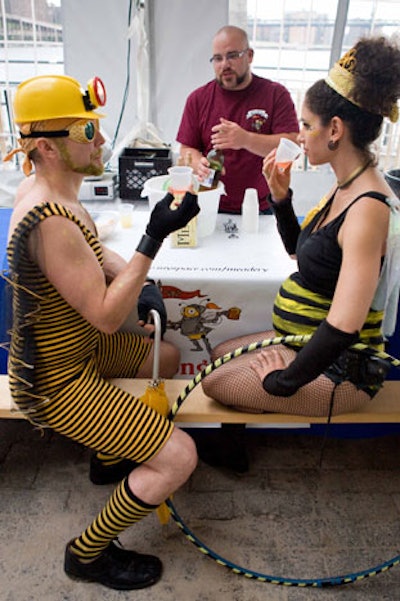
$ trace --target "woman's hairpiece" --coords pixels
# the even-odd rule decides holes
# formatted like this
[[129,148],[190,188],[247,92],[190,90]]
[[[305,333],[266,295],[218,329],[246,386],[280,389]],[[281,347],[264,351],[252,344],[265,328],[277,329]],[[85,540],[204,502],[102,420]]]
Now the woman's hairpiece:
[[[343,55],[334,65],[330,70],[328,75],[325,80],[326,83],[339,94],[355,105],[363,108],[359,103],[355,101],[353,96],[354,88],[354,72],[356,64],[356,49],[352,48]],[[382,114],[394,122],[398,121],[399,116],[399,111],[397,103],[393,103],[389,112]]]

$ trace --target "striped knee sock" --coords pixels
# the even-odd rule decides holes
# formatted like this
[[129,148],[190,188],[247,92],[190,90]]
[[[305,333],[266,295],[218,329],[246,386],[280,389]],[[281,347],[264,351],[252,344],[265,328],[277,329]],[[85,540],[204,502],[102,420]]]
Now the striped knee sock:
[[115,490],[105,506],[92,523],[71,545],[71,551],[83,559],[89,560],[99,555],[109,544],[116,537],[129,526],[139,521],[157,508],[157,506],[148,504],[142,501],[132,493],[128,485],[128,478],[125,478],[118,486]]

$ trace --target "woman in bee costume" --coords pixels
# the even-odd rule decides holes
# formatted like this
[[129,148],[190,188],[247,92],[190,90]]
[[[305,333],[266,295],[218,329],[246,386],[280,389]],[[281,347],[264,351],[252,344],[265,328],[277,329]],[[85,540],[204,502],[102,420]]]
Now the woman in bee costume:
[[400,49],[396,43],[383,37],[362,38],[333,66],[326,79],[317,81],[306,93],[301,114],[302,125],[298,138],[311,164],[318,165],[329,163],[338,181],[300,226],[293,209],[290,185],[290,166],[280,172],[275,162],[275,149],[264,159],[263,170],[272,194],[271,200],[279,231],[287,252],[296,257],[298,270],[284,281],[275,299],[272,319],[274,331],[258,333],[221,344],[213,352],[213,359],[256,340],[289,335],[313,335],[304,347],[289,344],[266,348],[255,356],[245,355],[217,370],[204,380],[203,386],[207,394],[228,405],[256,412],[270,411],[313,416],[325,416],[357,410],[376,394],[383,382],[389,367],[372,357],[354,352],[349,348],[359,341],[378,352],[384,350],[385,337],[393,333],[398,306],[400,247],[399,204],[378,168],[371,146],[380,134],[384,117],[397,122],[400,91]]

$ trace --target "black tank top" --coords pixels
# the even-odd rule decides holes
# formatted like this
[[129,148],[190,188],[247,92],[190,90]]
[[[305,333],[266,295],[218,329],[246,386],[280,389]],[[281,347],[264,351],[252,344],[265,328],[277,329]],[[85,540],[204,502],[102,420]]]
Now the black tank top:
[[339,231],[351,206],[363,197],[370,197],[387,204],[387,197],[380,193],[371,191],[362,194],[356,198],[332,221],[313,232],[314,228],[318,222],[322,221],[328,212],[335,196],[336,190],[322,210],[316,214],[300,233],[297,244],[296,252],[298,264],[298,273],[293,277],[300,285],[329,298],[333,297],[340,271],[342,260],[342,251],[337,240]]

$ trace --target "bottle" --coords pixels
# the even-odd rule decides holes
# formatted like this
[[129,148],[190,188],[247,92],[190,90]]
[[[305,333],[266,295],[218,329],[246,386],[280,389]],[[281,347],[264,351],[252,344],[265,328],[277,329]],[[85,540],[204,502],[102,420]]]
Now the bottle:
[[211,149],[207,155],[207,159],[210,164],[210,169],[214,170],[213,182],[211,188],[217,188],[218,184],[221,174],[224,162],[224,155],[222,150],[215,149]]
[[187,225],[175,231],[170,234],[171,248],[193,248],[197,247],[197,216],[189,221]]
[[216,188],[218,185],[220,178],[224,162],[224,155],[222,150],[215,149],[211,149],[206,157],[209,163],[209,167],[210,171],[207,179],[203,180],[200,187],[200,191],[204,190],[210,190]]
[[257,233],[259,224],[259,204],[257,190],[253,188],[249,188],[245,190],[244,197],[242,205],[242,231],[245,233]]
[[[175,231],[170,234],[171,248],[193,248],[197,246],[197,216],[196,216],[188,222],[185,226]],[[170,205],[171,210],[176,210],[179,205],[182,201],[183,195],[175,195],[173,200]]]
[[186,166],[192,167],[192,154],[189,150],[186,154],[185,163]]

